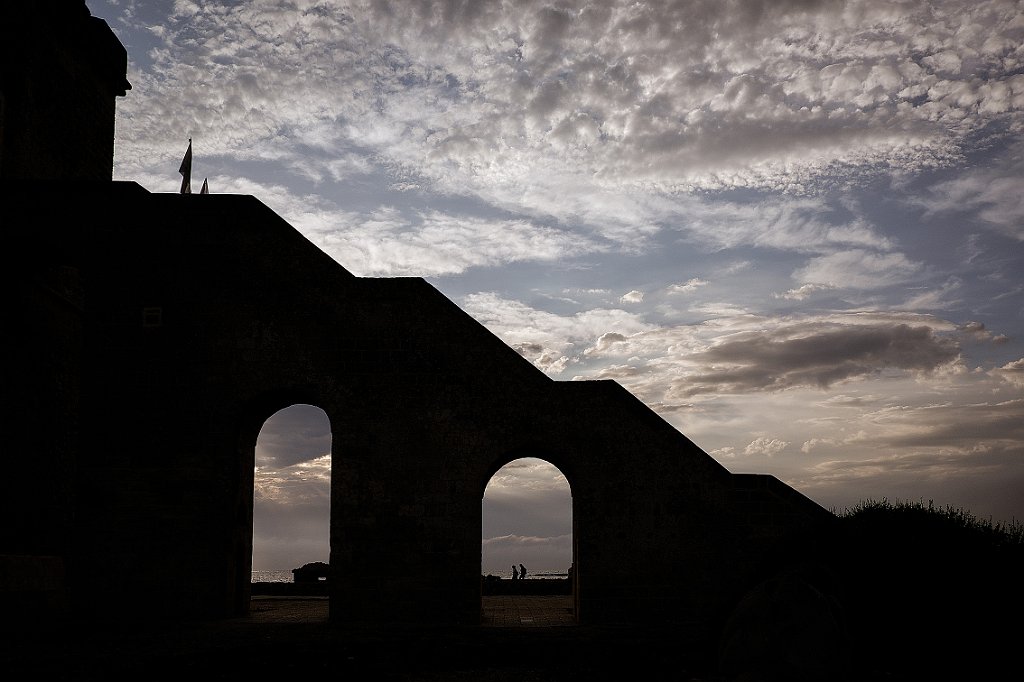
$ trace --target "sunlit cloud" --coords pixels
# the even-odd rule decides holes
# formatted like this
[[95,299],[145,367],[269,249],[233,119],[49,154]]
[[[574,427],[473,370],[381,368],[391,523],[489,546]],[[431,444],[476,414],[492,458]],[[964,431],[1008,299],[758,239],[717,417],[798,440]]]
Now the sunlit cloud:
[[[569,317],[562,316],[533,308],[520,302],[504,299],[493,293],[481,293],[467,296],[461,307],[508,343],[544,369],[546,357],[562,358],[571,348],[593,342],[608,333],[630,334],[653,327],[634,314],[618,309],[599,308],[582,311]],[[564,368],[563,364],[550,366],[560,371]]]
[[815,293],[823,291],[828,291],[837,288],[834,284],[805,284],[782,293],[773,293],[773,297],[801,301],[806,299]]
[[510,577],[512,565],[526,567],[529,575],[535,575],[540,572],[565,573],[573,562],[571,534],[564,534],[552,537],[544,537],[509,535],[487,538],[482,541],[482,562],[481,573]]
[[666,291],[671,294],[684,293],[691,293],[704,286],[707,286],[709,282],[698,278],[692,278],[684,283],[671,285]]
[[742,453],[745,455],[762,455],[770,457],[784,450],[790,443],[773,438],[760,437],[747,445]]
[[867,436],[866,432],[862,430],[854,434],[839,439],[835,438],[813,438],[803,443],[801,447],[801,452],[809,453],[813,450],[822,446],[837,447],[842,447],[849,444],[865,440]]
[[490,479],[485,490],[485,496],[508,497],[530,496],[538,492],[553,492],[563,496],[569,492],[568,481],[558,468],[544,460],[533,458],[524,458],[512,461],[501,468]]
[[873,253],[862,250],[851,250],[838,252],[810,259],[807,264],[793,273],[795,280],[820,287],[839,288],[876,289],[911,281],[921,269],[923,265],[911,261],[905,255],[898,253]]
[[999,368],[992,371],[993,374],[1018,387],[1024,388],[1024,358],[1008,363]]
[[432,276],[458,274],[472,267],[489,267],[522,261],[551,261],[602,250],[600,244],[562,231],[519,220],[511,221],[487,220],[469,216],[454,216],[436,211],[409,216],[389,207],[383,207],[372,214],[358,217],[347,225],[339,226],[308,236],[341,263],[351,263],[354,274],[365,276]]

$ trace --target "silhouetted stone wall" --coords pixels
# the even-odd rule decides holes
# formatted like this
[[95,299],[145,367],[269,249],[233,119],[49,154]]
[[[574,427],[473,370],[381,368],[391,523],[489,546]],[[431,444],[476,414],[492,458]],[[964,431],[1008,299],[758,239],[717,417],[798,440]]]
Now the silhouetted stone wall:
[[125,49],[103,20],[91,16],[83,0],[67,0],[63,2],[0,2],[0,179],[59,179],[110,180],[112,172],[115,98],[131,87],[125,79],[127,56]]
[[[11,487],[1,511],[20,521],[4,531],[0,553],[65,568],[56,582],[39,583],[35,603],[44,609],[56,583],[75,613],[104,617],[226,617],[249,610],[255,441],[264,421],[279,409],[301,401],[325,410],[332,428],[331,617],[335,623],[475,624],[480,616],[481,499],[488,480],[503,465],[521,456],[542,457],[559,468],[572,486],[576,614],[583,623],[698,622],[714,630],[743,594],[773,569],[769,551],[779,540],[834,517],[771,477],[734,476],[615,382],[554,382],[420,278],[364,279],[353,276],[252,196],[152,194],[133,183],[28,181],[0,184],[5,238],[0,302],[10,316],[2,331],[6,471],[14,471],[21,485]],[[3,171],[22,155],[39,154],[39,166],[25,177],[110,176],[106,132],[79,149],[57,145],[27,122],[37,111],[48,127],[58,112],[18,95],[48,90],[30,68],[20,75],[4,53],[4,94],[15,93],[21,113],[5,118]],[[124,77],[113,48],[86,65],[69,65],[65,45],[39,42],[39,62],[56,66],[96,105],[68,123],[97,130]],[[66,22],[98,33],[100,26],[80,12]],[[0,591],[19,589],[12,578]]]
[[[261,425],[274,411],[299,401],[324,408],[332,423],[332,584],[331,617],[340,622],[475,622],[479,615],[480,500],[489,477],[507,462],[530,454],[559,466],[572,487],[580,620],[584,622],[626,622],[720,613],[753,582],[754,558],[781,535],[831,515],[769,477],[735,477],[615,382],[553,382],[420,278],[364,279],[353,277],[258,201],[245,196],[151,194],[131,183],[112,183],[106,192],[65,193],[66,202],[41,208],[33,225],[45,224],[82,289],[77,459],[73,578],[90,588],[73,596],[82,609],[114,603],[130,611],[226,616],[247,609],[251,552],[254,446]],[[4,199],[7,206],[37,205],[48,186]],[[25,230],[18,251],[35,248],[36,231]],[[44,341],[30,329],[23,329],[23,349]]]

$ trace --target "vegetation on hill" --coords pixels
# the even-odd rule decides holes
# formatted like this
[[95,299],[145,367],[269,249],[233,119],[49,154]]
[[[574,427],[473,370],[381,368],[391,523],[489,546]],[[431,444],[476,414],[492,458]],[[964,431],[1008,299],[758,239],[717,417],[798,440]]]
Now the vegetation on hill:
[[1014,627],[1023,606],[1021,578],[1024,573],[1024,527],[1020,522],[1000,523],[982,520],[962,508],[938,507],[932,503],[868,499],[838,515],[837,531],[824,548],[842,577],[842,597],[853,639],[864,659],[873,662],[877,668],[904,673],[947,674],[954,670],[978,672],[990,667],[997,670],[1000,659],[1017,647],[1019,625]]
[[1024,524],[1016,520],[1006,523],[980,519],[965,509],[948,506],[939,508],[930,499],[926,506],[923,501],[902,501],[890,502],[886,497],[879,500],[866,500],[838,514],[849,525],[895,524],[915,527],[918,533],[941,534],[948,540],[959,542],[967,541],[1006,547],[1024,545]]

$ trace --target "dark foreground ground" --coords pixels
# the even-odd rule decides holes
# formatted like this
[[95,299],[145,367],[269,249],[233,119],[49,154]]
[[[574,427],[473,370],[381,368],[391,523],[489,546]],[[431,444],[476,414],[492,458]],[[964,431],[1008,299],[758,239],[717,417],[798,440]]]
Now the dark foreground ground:
[[328,625],[326,600],[320,598],[276,597],[256,600],[251,617],[220,622],[167,625],[148,622],[125,623],[117,626],[89,624],[6,636],[0,646],[0,678],[7,680],[240,680],[334,679],[339,680],[524,682],[615,679],[672,680],[711,680],[706,670],[665,633],[622,632],[574,626],[546,627],[500,627],[366,630],[352,631]]
[[[267,596],[254,599],[251,616],[213,623],[168,624],[140,622],[107,625],[80,623],[30,632],[6,633],[0,645],[0,680],[243,680],[333,679],[408,682],[592,682],[596,680],[727,682],[716,673],[715,648],[693,642],[681,630],[576,626],[578,625],[370,630],[347,630],[327,624],[327,600],[321,597]],[[847,679],[851,682],[907,682],[918,679],[939,679],[929,676],[915,677],[862,669]],[[779,680],[783,678],[769,675],[743,678],[744,682]],[[494,601],[493,609],[505,608],[501,601]]]

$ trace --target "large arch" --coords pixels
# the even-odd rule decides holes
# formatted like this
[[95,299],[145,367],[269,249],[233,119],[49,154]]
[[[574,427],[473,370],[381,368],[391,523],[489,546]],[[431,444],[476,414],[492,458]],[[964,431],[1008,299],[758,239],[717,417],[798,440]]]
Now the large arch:
[[[306,405],[321,410],[328,421],[331,441],[330,453],[332,465],[332,489],[334,484],[333,467],[335,459],[336,438],[331,406],[322,399],[324,394],[308,388],[268,391],[243,407],[240,422],[237,461],[238,482],[235,507],[234,540],[232,583],[232,612],[237,615],[249,614],[252,595],[251,580],[253,565],[256,450],[260,434],[265,424],[275,415],[293,406]],[[329,516],[328,527],[333,527]],[[328,545],[332,541],[329,531]]]
[[287,571],[308,563],[329,561],[329,547],[331,435],[330,420],[325,411],[316,405],[297,403],[277,411],[266,420],[257,439],[254,506],[253,571],[282,570]]

